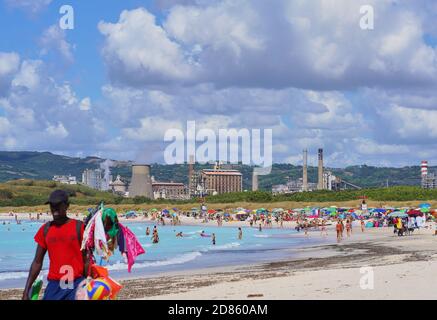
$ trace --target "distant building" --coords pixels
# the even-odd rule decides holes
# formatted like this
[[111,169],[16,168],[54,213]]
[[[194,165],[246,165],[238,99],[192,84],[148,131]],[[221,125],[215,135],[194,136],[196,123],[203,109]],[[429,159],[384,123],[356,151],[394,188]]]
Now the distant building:
[[169,182],[164,182],[152,181],[152,187],[154,199],[167,199],[176,200],[180,199],[180,200],[189,198],[187,187],[183,183]]
[[52,180],[58,182],[62,184],[66,184],[75,185],[77,184],[77,181],[75,176],[67,175],[69,176],[61,175],[55,175]]
[[216,168],[218,169],[206,169],[202,170],[200,175],[201,185],[205,193],[213,195],[234,192],[242,192],[242,174],[237,170],[228,170],[222,169]]
[[102,190],[103,182],[103,170],[99,169],[86,169],[82,174],[82,184],[83,184],[91,188],[98,190]]
[[272,188],[272,193],[275,194],[286,194],[290,193],[303,192],[305,187],[307,187],[307,191],[312,191],[317,189],[317,183],[311,183],[307,182],[304,188],[304,183],[302,178],[301,178],[297,180],[291,180],[290,178],[286,184],[277,185],[273,185]]
[[127,191],[128,187],[127,183],[121,180],[121,176],[119,175],[117,175],[116,180],[115,180],[109,184],[110,186],[111,191],[116,194],[123,195],[121,196],[126,196]]
[[428,161],[422,161],[421,164],[421,187],[425,189],[436,189],[437,187],[437,177],[436,173],[429,173],[428,170]]

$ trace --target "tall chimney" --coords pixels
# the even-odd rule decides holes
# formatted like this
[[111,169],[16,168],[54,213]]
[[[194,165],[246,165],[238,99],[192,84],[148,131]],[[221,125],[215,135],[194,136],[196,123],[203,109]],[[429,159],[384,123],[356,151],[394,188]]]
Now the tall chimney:
[[258,189],[258,175],[257,175],[254,167],[252,178],[252,191],[257,191]]
[[190,155],[189,158],[189,164],[188,181],[188,187],[190,197],[193,193],[194,195],[193,184],[194,164],[194,155]]
[[132,178],[131,183],[129,189],[129,197],[143,196],[153,200],[152,182],[150,175],[150,165],[135,164],[137,165],[132,165]]
[[323,190],[323,149],[319,148],[321,149],[318,149],[318,180],[317,189],[319,190]]
[[421,162],[421,174],[422,178],[426,177],[428,173],[428,161],[425,161],[425,160]]
[[307,152],[306,148],[303,152],[303,177],[302,175],[303,181],[303,191],[308,191],[308,186],[307,169]]

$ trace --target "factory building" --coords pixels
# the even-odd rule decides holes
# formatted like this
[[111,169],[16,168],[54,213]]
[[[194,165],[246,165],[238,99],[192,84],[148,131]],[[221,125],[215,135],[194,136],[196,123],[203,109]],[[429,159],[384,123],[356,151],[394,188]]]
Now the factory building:
[[187,191],[187,187],[183,183],[169,182],[160,182],[152,180],[152,187],[154,199],[163,199],[180,200],[184,200],[189,198]]
[[102,169],[86,169],[82,174],[82,184],[94,189],[99,190],[107,190],[107,188],[105,189],[104,172]]
[[110,186],[111,191],[116,194],[123,196],[126,196],[127,194],[128,186],[126,182],[122,181],[121,176],[119,175],[117,175],[116,180],[113,181],[109,184]]
[[428,161],[422,161],[421,164],[421,187],[425,189],[436,189],[437,187],[437,177],[436,173],[429,173],[428,170]]
[[77,183],[76,177],[75,176],[67,175],[69,176],[61,175],[55,175],[52,180],[58,182],[62,184],[76,185]]
[[205,169],[201,171],[201,182],[207,194],[213,195],[234,192],[242,192],[242,174],[237,170],[213,169]]

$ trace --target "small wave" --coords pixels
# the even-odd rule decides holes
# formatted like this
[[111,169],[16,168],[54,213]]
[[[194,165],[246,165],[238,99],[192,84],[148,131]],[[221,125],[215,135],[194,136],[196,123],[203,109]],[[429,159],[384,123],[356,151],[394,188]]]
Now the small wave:
[[[17,271],[13,272],[4,272],[0,273],[0,281],[10,280],[27,278],[28,274],[29,274],[28,272],[20,271]],[[45,270],[40,273],[41,276],[46,277],[48,272]]]
[[0,281],[9,280],[25,278],[27,277],[28,273],[24,272],[8,272],[4,273],[0,273]]
[[[201,256],[201,252],[196,251],[184,254],[165,260],[156,261],[150,262],[143,262],[134,264],[134,268],[156,267],[160,266],[164,266],[178,264],[182,264],[190,261],[195,259],[200,256]],[[108,270],[127,270],[127,264],[126,264],[119,261],[117,263],[108,266]]]
[[268,238],[272,236],[269,235],[265,235],[263,234],[259,235],[255,234],[254,237],[261,238]]
[[233,248],[241,246],[240,245],[240,243],[236,242],[231,242],[233,243],[229,243],[222,245],[212,245],[208,247],[209,248],[204,251],[211,250],[224,250]]
[[140,244],[144,247],[151,247],[154,245],[150,243],[145,243],[147,244]]

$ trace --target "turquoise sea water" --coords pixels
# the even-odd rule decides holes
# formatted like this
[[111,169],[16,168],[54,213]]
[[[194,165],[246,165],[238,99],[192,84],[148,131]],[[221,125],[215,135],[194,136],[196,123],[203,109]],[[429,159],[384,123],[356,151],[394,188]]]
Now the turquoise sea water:
[[[116,279],[128,276],[146,276],[166,272],[253,263],[273,261],[291,256],[284,250],[313,243],[317,240],[300,236],[296,237],[296,231],[289,229],[271,229],[265,228],[260,232],[257,228],[243,227],[243,239],[238,241],[238,227],[166,226],[157,226],[160,240],[159,244],[152,244],[151,235],[147,237],[145,233],[147,225],[152,230],[154,225],[149,223],[127,223],[126,225],[136,234],[147,253],[138,257],[131,273],[127,274],[127,266],[118,251],[109,259],[108,268],[112,277]],[[0,219],[0,288],[23,287],[35,252],[36,245],[33,238],[42,223],[27,221],[23,221],[21,225],[17,225],[14,221],[5,221],[6,225]],[[209,234],[216,233],[216,245],[212,245],[211,238],[199,236],[202,230]],[[48,265],[48,257],[46,256],[43,269],[43,275],[46,276]],[[182,231],[185,236],[177,239],[176,233]]]

